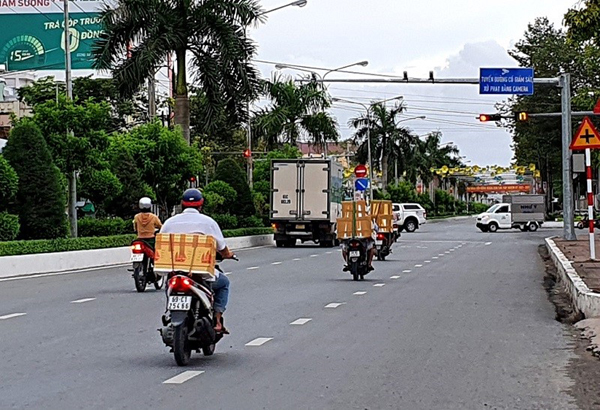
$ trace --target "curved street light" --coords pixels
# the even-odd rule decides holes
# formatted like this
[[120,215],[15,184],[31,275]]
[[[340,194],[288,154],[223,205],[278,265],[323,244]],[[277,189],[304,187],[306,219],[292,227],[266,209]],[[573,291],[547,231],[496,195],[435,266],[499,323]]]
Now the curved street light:
[[298,0],[293,2],[292,2],[275,8],[270,10],[268,10],[258,14],[258,16],[261,16],[290,6],[303,7],[307,5],[308,1],[306,0]]

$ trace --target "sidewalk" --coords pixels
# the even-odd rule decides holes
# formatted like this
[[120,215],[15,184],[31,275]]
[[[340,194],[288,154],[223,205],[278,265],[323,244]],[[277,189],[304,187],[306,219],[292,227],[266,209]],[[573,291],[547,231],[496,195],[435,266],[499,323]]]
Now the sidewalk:
[[598,260],[594,261],[590,261],[589,237],[586,235],[578,235],[578,241],[567,241],[563,239],[555,238],[554,241],[558,247],[570,262],[577,273],[591,291],[600,293],[600,235],[596,235],[596,256]]

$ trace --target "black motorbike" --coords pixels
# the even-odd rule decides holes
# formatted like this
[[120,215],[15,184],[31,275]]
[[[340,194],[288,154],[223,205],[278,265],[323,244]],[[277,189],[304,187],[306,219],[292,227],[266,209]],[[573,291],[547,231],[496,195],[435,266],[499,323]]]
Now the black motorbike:
[[138,239],[133,240],[131,247],[131,256],[130,260],[133,265],[129,271],[133,272],[132,274],[137,292],[144,292],[148,283],[153,283],[156,290],[161,289],[164,283],[164,277],[157,275],[155,275],[153,267],[154,257],[154,248],[143,239]]
[[[216,344],[222,339],[224,333],[215,331],[216,318],[213,306],[214,302],[214,294],[211,287],[211,283],[207,281],[200,275],[193,275],[193,278],[187,276],[186,272],[176,271],[169,274],[167,293],[167,313],[162,318],[163,326],[159,331],[166,346],[170,347],[179,366],[184,366],[189,363],[192,351],[201,352],[207,357],[214,353]],[[217,264],[216,269],[224,275]],[[238,260],[235,256],[233,260]]]
[[348,269],[355,281],[364,280],[364,276],[369,272],[368,267],[368,256],[367,243],[366,239],[361,239],[353,238],[345,241],[347,252],[347,261]]

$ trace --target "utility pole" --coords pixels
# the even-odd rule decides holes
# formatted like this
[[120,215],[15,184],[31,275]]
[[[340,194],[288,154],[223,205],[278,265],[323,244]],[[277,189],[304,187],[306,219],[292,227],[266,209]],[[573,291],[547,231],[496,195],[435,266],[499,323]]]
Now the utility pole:
[[[65,76],[67,96],[68,100],[72,101],[73,97],[73,93],[71,71],[70,18],[69,15],[69,0],[63,0],[64,20],[64,34],[65,68]],[[77,215],[76,207],[77,195],[77,171],[73,171],[71,175],[68,175],[69,189],[68,208],[71,236],[75,238],[78,236]],[[72,134],[72,130],[67,130],[67,134]]]
[[574,229],[573,190],[573,179],[571,167],[571,153],[570,146],[572,139],[571,90],[570,77],[570,73],[560,74],[559,81],[559,87],[562,88],[561,93],[562,125],[562,148],[563,182],[563,218],[564,222],[563,235],[566,240],[577,240]]
[[150,120],[152,121],[155,119],[157,110],[156,109],[156,99],[155,80],[154,75],[148,79],[148,99],[149,103],[148,107],[149,115]]

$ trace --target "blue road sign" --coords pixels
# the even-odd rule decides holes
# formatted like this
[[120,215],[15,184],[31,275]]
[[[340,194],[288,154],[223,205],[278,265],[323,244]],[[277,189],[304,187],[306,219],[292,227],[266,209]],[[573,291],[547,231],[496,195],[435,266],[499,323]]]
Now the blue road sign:
[[369,186],[369,179],[367,178],[359,178],[355,180],[355,189],[358,191],[365,191]]
[[480,88],[480,94],[503,94],[526,95],[532,95],[534,92],[534,72],[533,68],[480,68],[480,78],[479,82]]

